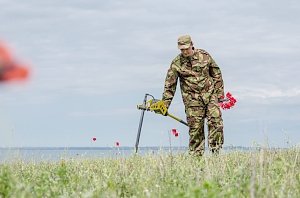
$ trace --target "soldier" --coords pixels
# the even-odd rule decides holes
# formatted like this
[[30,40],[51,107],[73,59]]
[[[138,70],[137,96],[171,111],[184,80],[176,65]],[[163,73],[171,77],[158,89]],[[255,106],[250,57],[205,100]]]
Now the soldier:
[[208,142],[210,150],[214,153],[218,153],[224,142],[223,127],[223,123],[222,116],[218,102],[224,94],[224,87],[220,69],[211,56],[204,50],[194,48],[190,35],[185,35],[178,38],[178,47],[182,52],[174,58],[168,71],[166,77],[162,99],[168,108],[170,105],[176,90],[177,82],[179,78],[182,98],[185,106],[185,111],[189,128],[189,153],[198,156],[202,156],[205,148],[205,141],[204,124],[205,118],[207,119],[208,131]]

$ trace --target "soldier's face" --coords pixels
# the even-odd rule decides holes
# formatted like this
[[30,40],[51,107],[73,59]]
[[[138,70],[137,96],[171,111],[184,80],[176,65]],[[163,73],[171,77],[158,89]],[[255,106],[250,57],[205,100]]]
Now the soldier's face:
[[188,57],[192,56],[194,52],[192,46],[193,48],[192,44],[189,48],[185,49],[181,49],[181,52],[184,57]]

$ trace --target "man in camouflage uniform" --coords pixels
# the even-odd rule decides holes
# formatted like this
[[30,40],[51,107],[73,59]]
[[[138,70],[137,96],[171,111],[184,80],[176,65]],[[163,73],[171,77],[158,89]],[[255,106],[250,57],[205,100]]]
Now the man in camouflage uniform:
[[172,62],[167,74],[165,82],[164,91],[162,99],[168,108],[170,105],[176,90],[177,82],[178,78],[180,81],[180,86],[189,128],[189,133],[190,137],[189,142],[189,150],[191,154],[200,156],[203,155],[205,146],[204,122],[207,117],[208,133],[208,142],[210,149],[213,153],[217,153],[222,146],[224,141],[222,116],[218,102],[224,94],[224,89],[222,77],[220,69],[211,56],[205,51],[201,49],[196,49],[193,47],[193,43],[189,35],[185,35],[178,38],[178,48],[182,51]]

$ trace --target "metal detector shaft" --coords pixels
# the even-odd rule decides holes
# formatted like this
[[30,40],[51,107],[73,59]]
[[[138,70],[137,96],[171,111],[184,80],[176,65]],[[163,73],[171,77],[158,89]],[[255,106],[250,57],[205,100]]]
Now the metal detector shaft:
[[178,118],[173,115],[168,113],[167,116],[168,116],[183,124],[187,126],[188,126],[188,124],[179,118]]
[[[139,125],[138,130],[136,141],[135,148],[135,153],[137,153],[138,149],[138,148],[140,137],[142,127],[144,115],[146,109],[143,109],[141,113]],[[143,100],[143,105],[146,106],[147,98],[148,94],[145,94],[144,101]]]

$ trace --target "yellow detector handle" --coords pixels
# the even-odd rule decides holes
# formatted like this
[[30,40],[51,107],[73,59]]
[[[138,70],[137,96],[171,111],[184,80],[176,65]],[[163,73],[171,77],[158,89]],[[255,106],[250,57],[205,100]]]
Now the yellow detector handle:
[[167,115],[167,109],[163,101],[161,100],[153,102],[153,100],[151,100],[150,111],[155,111],[153,112],[158,113],[163,115]]
[[137,105],[137,109],[142,110],[153,111],[158,114],[162,114],[163,115],[168,116],[185,125],[188,126],[188,124],[179,118],[178,118],[173,115],[169,113],[168,114],[168,109],[167,109],[165,104],[162,100],[152,99],[148,101],[147,100],[146,105]]

